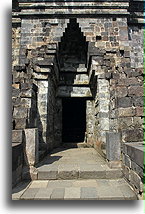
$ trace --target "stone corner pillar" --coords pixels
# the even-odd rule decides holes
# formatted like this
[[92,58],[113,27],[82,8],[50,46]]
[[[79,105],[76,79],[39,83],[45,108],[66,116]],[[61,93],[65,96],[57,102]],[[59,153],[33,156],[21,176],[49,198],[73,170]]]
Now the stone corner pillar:
[[121,166],[121,149],[120,140],[121,138],[120,133],[114,132],[107,132],[106,135],[106,157],[108,161],[108,164],[110,168],[120,168]]
[[29,129],[24,129],[25,137],[25,161],[26,165],[30,167],[30,166],[34,166],[38,163],[39,159],[39,151],[38,147],[39,149],[38,133],[38,129],[36,128],[27,128]]

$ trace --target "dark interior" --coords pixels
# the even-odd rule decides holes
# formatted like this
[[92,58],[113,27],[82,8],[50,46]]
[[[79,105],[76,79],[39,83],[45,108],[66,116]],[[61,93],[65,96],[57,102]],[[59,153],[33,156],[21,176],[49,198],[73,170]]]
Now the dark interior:
[[84,64],[85,67],[87,63],[87,54],[88,44],[86,41],[86,39],[81,31],[81,29],[76,21],[76,19],[70,19],[70,23],[68,25],[62,38],[61,37],[61,41],[59,44],[59,60],[61,71],[73,72],[77,71],[77,69],[79,66],[79,64]]
[[68,142],[66,143],[73,142],[83,142],[84,140],[86,128],[86,100],[82,98],[66,98],[62,100],[62,142]]

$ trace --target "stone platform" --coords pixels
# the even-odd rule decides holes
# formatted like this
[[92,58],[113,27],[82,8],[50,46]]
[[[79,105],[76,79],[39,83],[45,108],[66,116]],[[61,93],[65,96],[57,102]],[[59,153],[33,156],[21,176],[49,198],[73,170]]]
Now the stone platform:
[[115,179],[111,180],[103,179],[85,179],[81,180],[39,180],[33,181],[28,184],[29,183],[24,183],[18,184],[20,185],[13,189],[12,199],[15,200],[137,200],[137,198],[134,192],[124,179]]
[[121,168],[117,169],[110,169],[107,164],[105,160],[95,149],[91,148],[70,148],[68,149],[60,148],[55,150],[54,150],[52,154],[46,157],[46,159],[41,162],[38,167],[38,180],[48,180],[65,179],[63,180],[72,179],[111,179],[120,178],[122,177],[122,173]]
[[137,200],[137,197],[133,190],[129,185],[122,177],[122,173],[121,169],[110,169],[107,165],[106,161],[92,148],[72,148],[64,150],[58,149],[56,150],[44,160],[41,162],[37,168],[38,170],[38,179],[27,183],[23,182],[13,189],[12,199],[15,200]]

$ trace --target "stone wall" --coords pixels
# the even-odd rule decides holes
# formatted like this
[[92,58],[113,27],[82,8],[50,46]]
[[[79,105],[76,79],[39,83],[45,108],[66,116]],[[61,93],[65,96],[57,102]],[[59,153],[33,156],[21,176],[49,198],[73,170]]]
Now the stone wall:
[[144,146],[143,142],[135,142],[133,143],[125,143],[123,147],[123,171],[124,175],[128,182],[132,185],[134,189],[142,200],[143,198],[143,186],[144,180],[143,182],[144,176],[144,171],[143,173],[144,165],[144,160],[143,162],[144,156]]

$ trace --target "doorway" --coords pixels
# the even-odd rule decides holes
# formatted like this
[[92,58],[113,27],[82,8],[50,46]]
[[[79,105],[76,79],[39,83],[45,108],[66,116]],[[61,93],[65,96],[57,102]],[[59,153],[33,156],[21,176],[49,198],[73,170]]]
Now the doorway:
[[73,142],[84,142],[86,127],[86,100],[83,98],[64,98],[62,101],[62,141],[63,143],[68,142],[66,143]]

